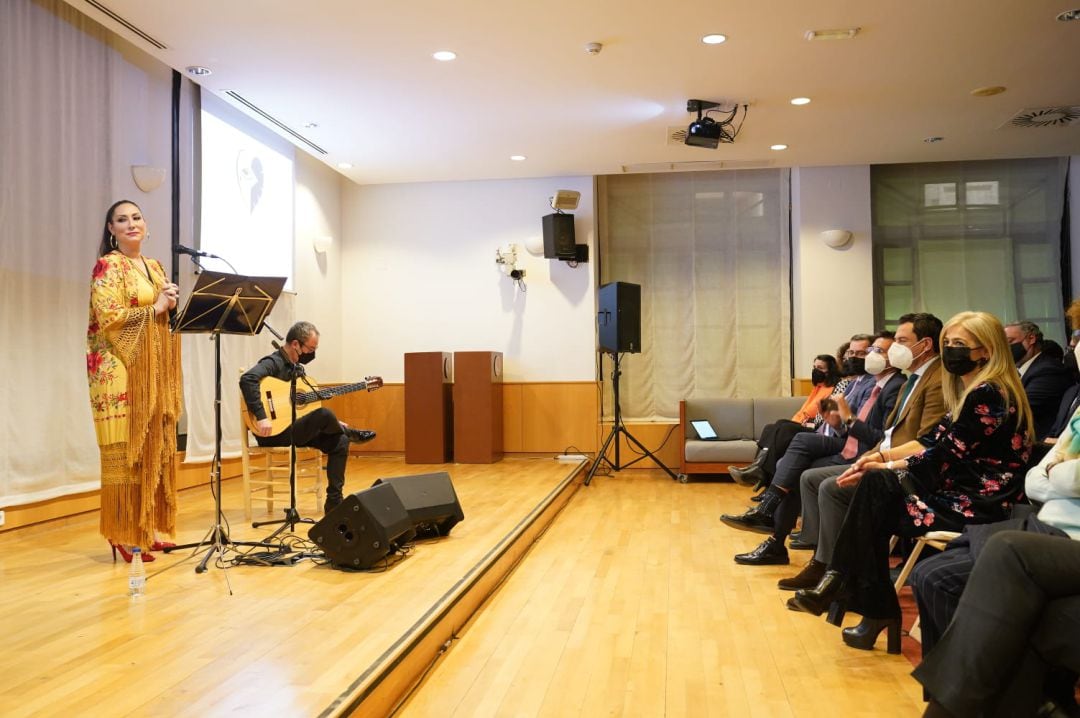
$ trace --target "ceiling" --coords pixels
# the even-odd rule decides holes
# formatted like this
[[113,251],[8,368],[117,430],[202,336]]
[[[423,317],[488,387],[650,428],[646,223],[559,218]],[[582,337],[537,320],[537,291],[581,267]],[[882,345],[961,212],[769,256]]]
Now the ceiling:
[[[168,48],[160,51],[85,0],[65,1],[177,70],[200,64],[214,73],[197,81],[215,94],[231,90],[327,151],[318,157],[334,168],[342,161],[354,165],[341,173],[361,184],[622,173],[625,169],[664,169],[671,163],[721,162],[723,167],[840,165],[1080,154],[1080,124],[1033,128],[1003,127],[1020,109],[1080,105],[1080,21],[1057,21],[1058,13],[1080,7],[1080,0],[908,0],[904,3],[845,0],[680,0],[668,3],[633,0],[418,0],[378,3],[349,0],[95,0]],[[687,127],[689,98],[749,102],[749,114],[735,143],[707,149],[669,143],[670,129]],[[807,30],[859,27],[855,39],[807,41]],[[984,86],[1005,86],[1003,94],[979,98],[970,92]],[[708,32],[728,35],[725,44],[709,46],[700,41]],[[458,54],[453,62],[435,62],[432,52],[449,49]],[[799,95],[813,99],[799,108],[788,101]],[[591,41],[604,45],[595,56],[584,49]],[[775,142],[789,145],[786,151],[769,150]]]

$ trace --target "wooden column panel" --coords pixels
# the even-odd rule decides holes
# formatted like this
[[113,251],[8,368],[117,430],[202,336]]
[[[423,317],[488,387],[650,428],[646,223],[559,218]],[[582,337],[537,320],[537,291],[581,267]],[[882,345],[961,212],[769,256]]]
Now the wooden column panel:
[[454,418],[452,404],[453,369],[450,352],[418,352],[404,354],[405,458],[407,463],[436,464],[452,461]]
[[455,377],[453,393],[454,417],[454,459],[460,463],[494,463],[503,457],[503,397],[502,393],[503,357],[500,351],[454,352],[454,365]]

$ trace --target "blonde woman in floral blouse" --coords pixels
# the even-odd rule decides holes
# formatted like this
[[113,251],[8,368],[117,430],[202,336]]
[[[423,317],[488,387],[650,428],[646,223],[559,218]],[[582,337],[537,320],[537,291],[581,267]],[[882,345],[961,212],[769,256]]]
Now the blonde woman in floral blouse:
[[828,570],[816,588],[799,590],[788,606],[819,615],[831,606],[830,621],[838,625],[846,607],[864,616],[860,625],[842,631],[845,644],[869,650],[882,630],[888,629],[889,651],[899,653],[900,607],[889,577],[888,548],[890,535],[917,536],[932,530],[960,531],[967,524],[991,523],[1008,518],[1013,505],[1021,493],[1034,439],[1032,413],[1011,356],[1000,320],[986,312],[962,312],[945,323],[941,336],[944,398],[949,411],[937,427],[914,441],[862,457],[837,479],[838,486],[858,486],[836,540]]
[[[131,560],[131,547],[158,550],[168,545],[157,541],[155,533],[174,533],[177,500],[174,461],[176,450],[176,426],[182,403],[182,391],[179,338],[168,331],[168,311],[176,306],[179,287],[169,282],[159,261],[144,258],[140,250],[147,235],[146,225],[138,205],[122,199],[107,211],[100,252],[92,274],[87,341],[87,367],[92,414],[101,458],[101,532],[113,547],[113,559],[119,549],[126,562]],[[143,560],[154,560],[153,554],[146,554]]]

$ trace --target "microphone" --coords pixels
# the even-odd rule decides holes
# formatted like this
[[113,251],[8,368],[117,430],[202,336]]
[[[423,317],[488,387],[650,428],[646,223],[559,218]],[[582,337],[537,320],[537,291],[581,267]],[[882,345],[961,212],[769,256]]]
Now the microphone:
[[173,245],[173,250],[178,254],[186,254],[193,257],[199,257],[216,258],[221,259],[218,256],[204,251],[191,248],[181,245]]

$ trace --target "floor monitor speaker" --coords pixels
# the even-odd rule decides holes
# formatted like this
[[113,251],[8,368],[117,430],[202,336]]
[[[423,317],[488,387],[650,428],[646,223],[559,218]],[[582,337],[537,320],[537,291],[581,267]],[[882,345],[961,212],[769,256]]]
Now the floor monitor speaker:
[[639,353],[641,349],[640,306],[640,285],[624,282],[613,282],[600,286],[598,294],[598,333],[600,350],[613,353]]
[[376,479],[375,486],[386,484],[392,487],[397,493],[407,512],[417,536],[426,537],[446,536],[456,524],[464,519],[463,511],[448,472],[433,473]]
[[412,522],[397,492],[389,485],[379,485],[348,495],[309,530],[308,536],[325,554],[330,563],[341,568],[364,569],[373,567],[397,546],[415,538]]

